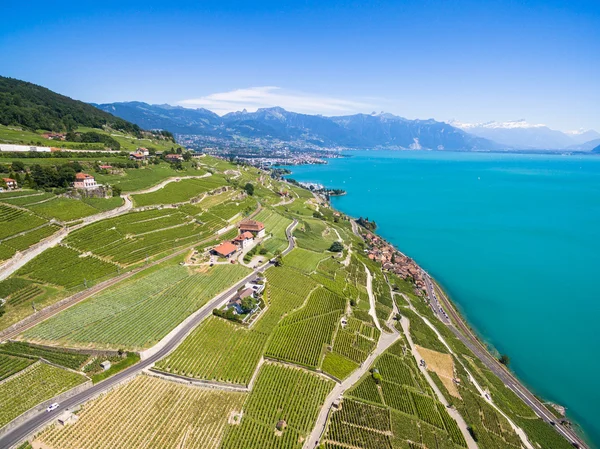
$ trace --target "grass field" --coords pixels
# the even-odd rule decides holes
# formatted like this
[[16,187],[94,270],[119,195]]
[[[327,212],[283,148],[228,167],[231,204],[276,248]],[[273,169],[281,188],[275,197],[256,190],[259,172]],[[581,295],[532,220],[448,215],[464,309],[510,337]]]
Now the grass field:
[[[317,375],[301,369],[266,363],[262,367],[254,387],[245,405],[241,424],[228,426],[222,446],[223,449],[257,449],[280,448],[302,448],[302,440],[311,430],[323,402],[333,386],[333,382]],[[281,420],[285,420],[286,428],[280,434],[276,434],[276,425]]]
[[184,179],[178,182],[173,182],[154,192],[136,195],[132,195],[134,203],[137,207],[160,204],[171,204],[185,202],[203,193],[214,189],[226,185],[226,181],[221,176],[210,176],[210,177],[198,179]]
[[0,384],[0,427],[36,405],[76,386],[84,382],[86,378],[81,375],[43,363],[39,362]]
[[75,423],[66,427],[52,426],[41,433],[33,443],[34,447],[41,443],[56,449],[128,449],[140,447],[159,448],[217,449],[231,413],[240,410],[247,394],[194,387],[154,378],[144,375],[140,375],[131,381],[85,405],[78,415],[80,419]]
[[317,219],[304,219],[301,223],[294,231],[294,235],[300,248],[318,252],[324,252],[330,247],[332,243],[338,239],[337,234],[330,229],[325,222]]
[[95,174],[97,182],[110,185],[115,185],[121,188],[123,192],[133,192],[149,188],[171,177],[192,176],[200,176],[205,172],[194,168],[188,163],[183,163],[184,169],[179,171],[172,168],[170,164],[164,163],[157,165],[151,165],[136,169],[125,169],[121,174]]
[[189,273],[187,269],[179,266],[168,267],[120,286],[115,287],[92,297],[27,331],[22,335],[26,340],[34,342],[58,343],[83,347],[108,347],[116,349],[122,348],[135,350],[149,347],[155,344],[183,320],[219,293],[249,273],[250,269],[237,265],[218,265],[202,273]]
[[251,330],[216,317],[210,317],[191,333],[175,351],[156,364],[157,369],[193,378],[213,380],[223,382],[247,385],[251,378],[259,361],[267,339],[267,335],[262,333]]

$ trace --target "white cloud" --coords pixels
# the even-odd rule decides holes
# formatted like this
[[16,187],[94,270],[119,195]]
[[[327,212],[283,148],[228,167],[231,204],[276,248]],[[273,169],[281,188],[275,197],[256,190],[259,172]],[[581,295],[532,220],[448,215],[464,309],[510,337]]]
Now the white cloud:
[[337,115],[360,112],[370,112],[373,108],[372,104],[356,101],[286,90],[275,86],[263,86],[261,87],[254,87],[207,95],[199,98],[182,100],[177,103],[185,107],[200,107],[208,109],[220,114],[246,109],[251,112],[259,108],[278,106],[290,111],[310,114]]

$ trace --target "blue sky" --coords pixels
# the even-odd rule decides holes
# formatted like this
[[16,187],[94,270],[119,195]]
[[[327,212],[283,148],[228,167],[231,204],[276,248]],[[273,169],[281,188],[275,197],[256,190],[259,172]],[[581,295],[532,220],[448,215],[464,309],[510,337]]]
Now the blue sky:
[[92,102],[141,101],[210,108],[220,113],[245,107],[249,109],[278,104],[292,111],[333,115],[359,112],[386,111],[412,118],[478,122],[523,119],[533,123],[544,123],[556,129],[600,128],[600,1],[367,1],[239,2],[223,1],[169,2],[106,1],[100,2],[30,2],[10,2],[10,7],[0,5],[0,74],[30,81],[81,100]]

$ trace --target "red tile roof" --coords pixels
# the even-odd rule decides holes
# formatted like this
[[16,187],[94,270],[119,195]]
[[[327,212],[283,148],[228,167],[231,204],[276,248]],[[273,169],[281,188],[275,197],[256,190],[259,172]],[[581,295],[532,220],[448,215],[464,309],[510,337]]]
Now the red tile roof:
[[227,256],[231,254],[237,250],[236,246],[230,242],[224,242],[214,248],[214,251],[223,256]]
[[244,231],[248,231],[257,232],[263,230],[265,227],[263,223],[261,222],[256,221],[252,220],[244,220],[239,224],[239,228],[242,232]]
[[89,179],[93,179],[94,177],[88,174],[84,173],[77,173],[76,175],[76,179],[79,180]]
[[10,178],[3,178],[4,182],[8,183],[11,182],[17,182],[14,179]]

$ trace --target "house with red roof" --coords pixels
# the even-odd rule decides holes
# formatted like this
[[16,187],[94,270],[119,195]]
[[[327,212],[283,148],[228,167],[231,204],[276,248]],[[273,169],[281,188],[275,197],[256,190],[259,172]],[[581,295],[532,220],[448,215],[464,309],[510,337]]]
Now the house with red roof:
[[98,186],[93,176],[85,173],[77,173],[75,179],[73,186],[77,189],[87,189],[94,188]]
[[213,252],[217,255],[222,257],[229,258],[237,252],[238,248],[237,246],[232,243],[228,241],[222,243],[214,248],[213,247]]
[[239,246],[243,249],[247,248],[248,247],[252,244],[254,240],[254,236],[251,232],[247,231],[245,231],[234,238],[233,243]]
[[17,184],[16,180],[15,180],[11,178],[2,178],[8,190],[14,190],[18,188],[18,184]]
[[238,226],[241,234],[248,232],[252,233],[254,237],[259,238],[264,237],[265,233],[265,227],[263,223],[258,221],[252,220],[243,220]]

